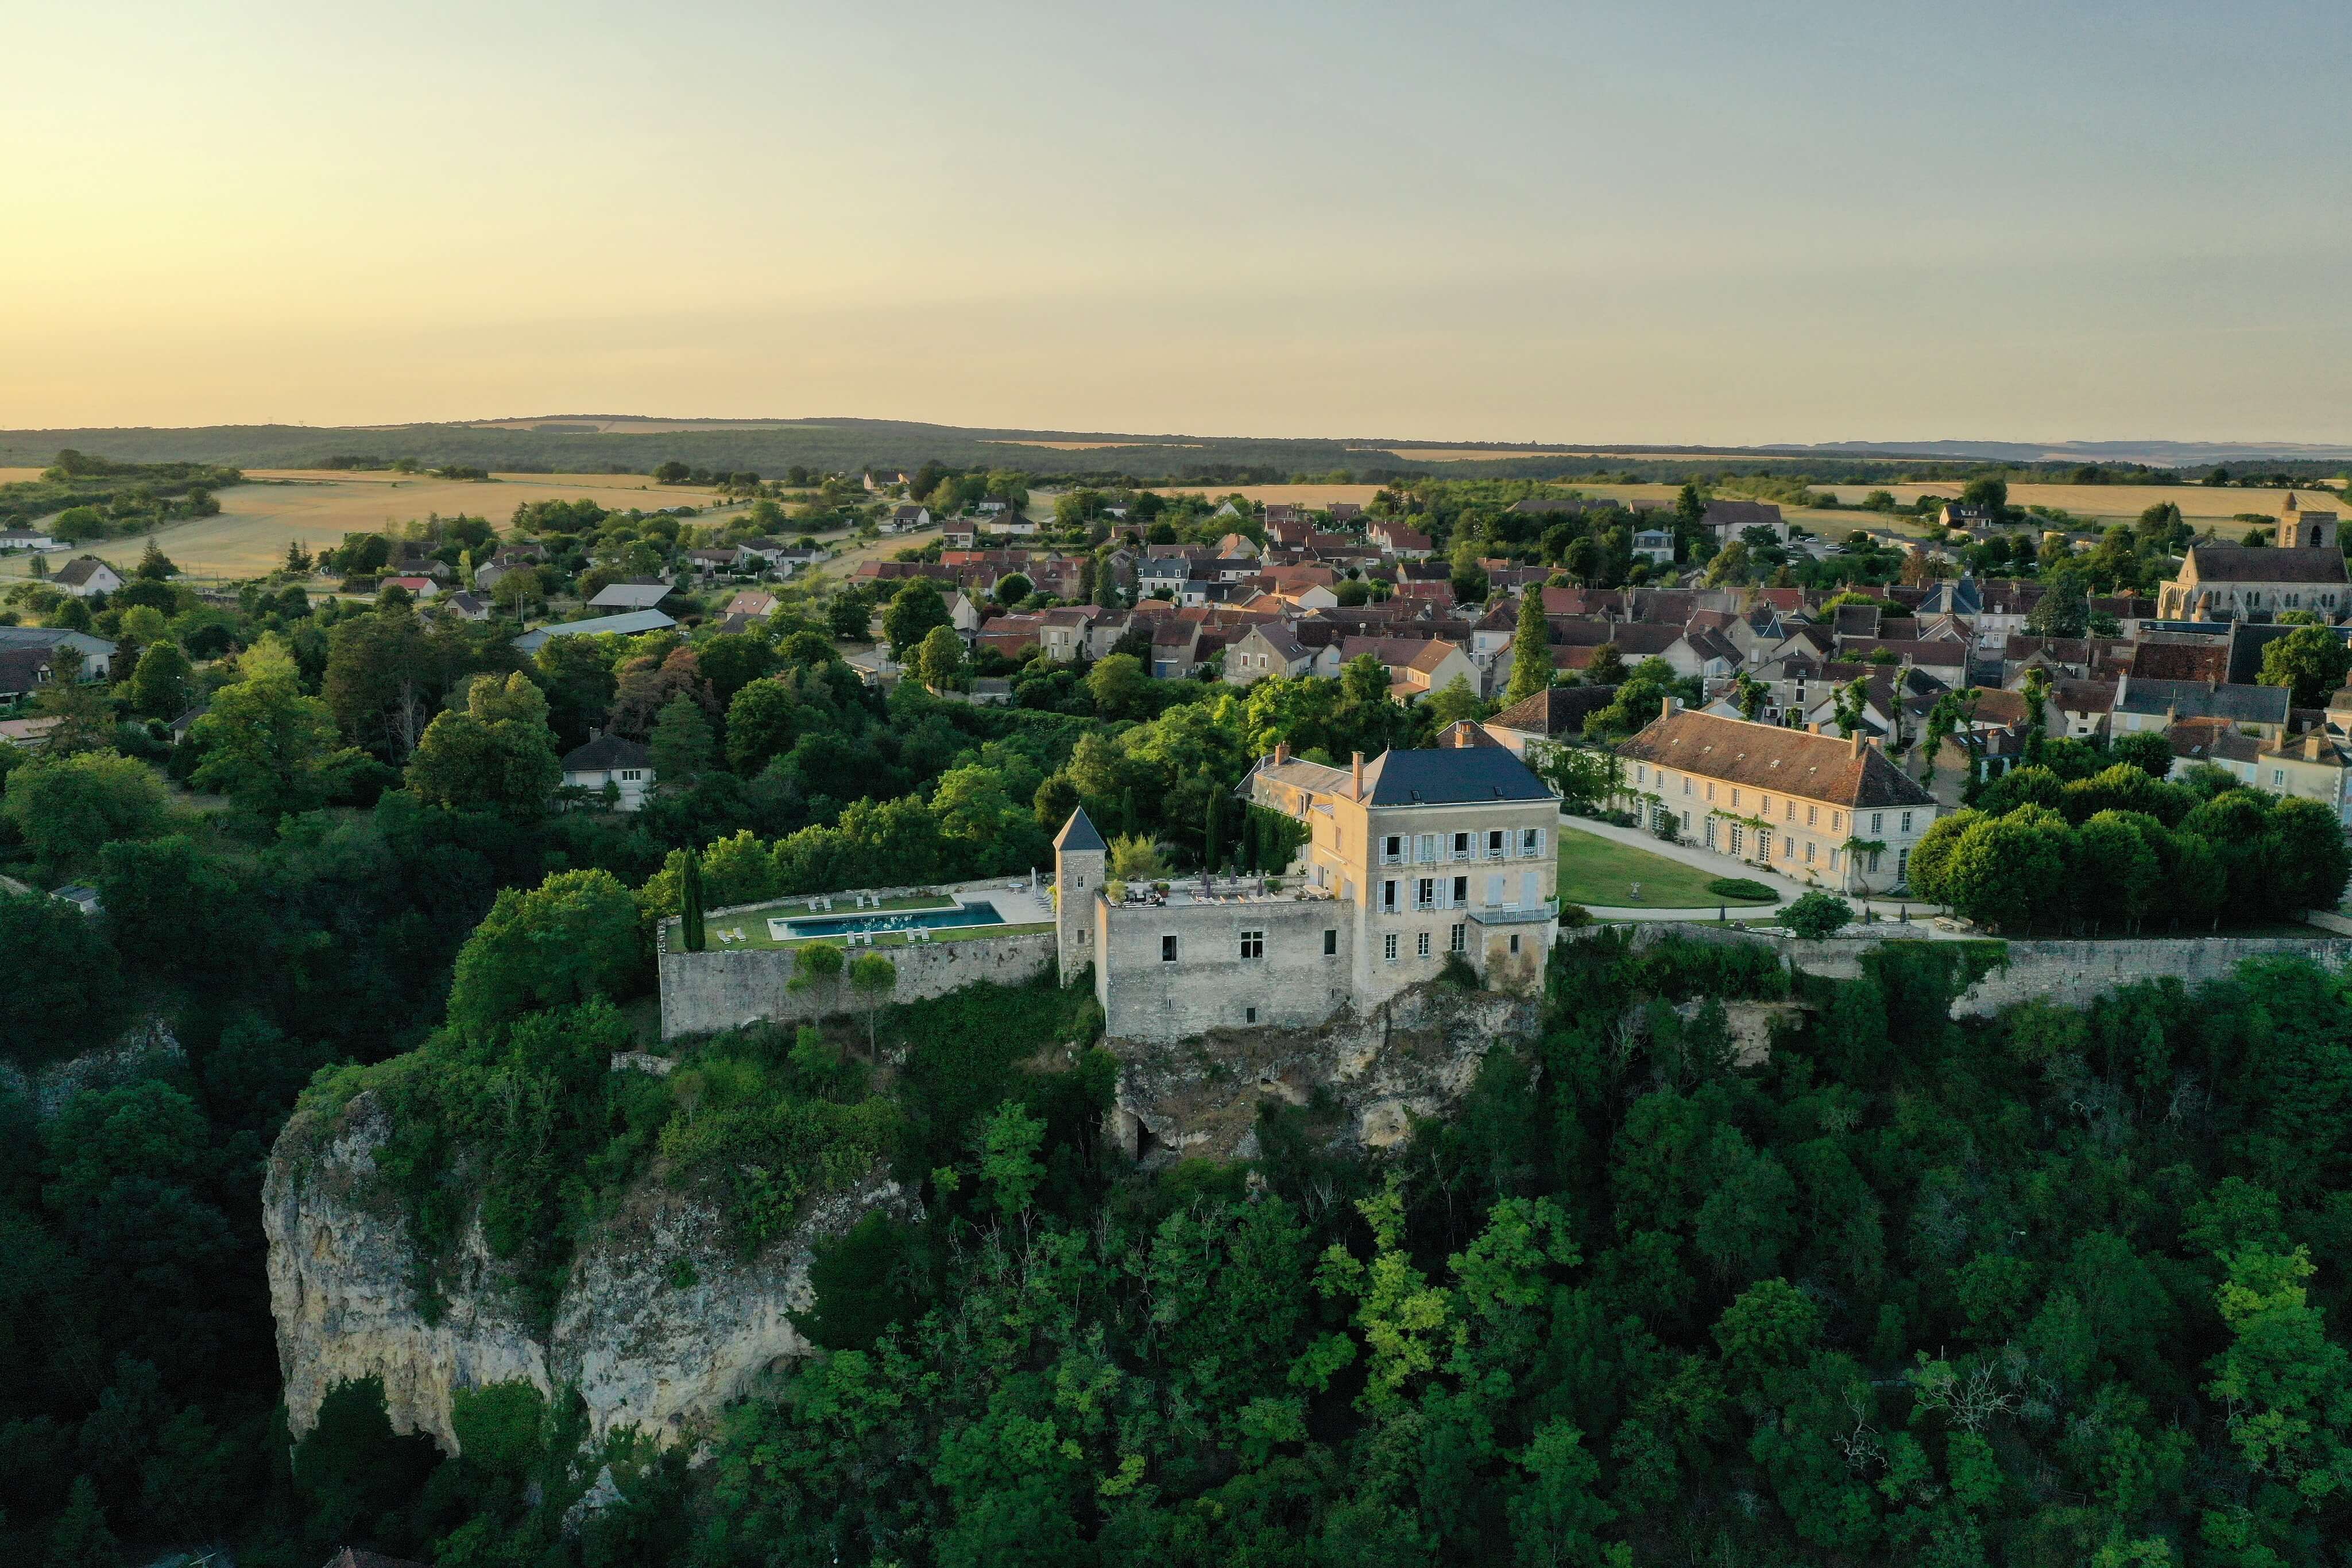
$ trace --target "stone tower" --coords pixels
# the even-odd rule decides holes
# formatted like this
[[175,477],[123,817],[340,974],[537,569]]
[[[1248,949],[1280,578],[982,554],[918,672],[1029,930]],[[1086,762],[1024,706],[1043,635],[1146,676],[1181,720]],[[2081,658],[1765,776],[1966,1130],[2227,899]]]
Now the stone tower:
[[1090,964],[1096,963],[1094,906],[1107,877],[1108,845],[1082,809],[1074,810],[1055,841],[1058,978],[1066,986]]
[[2290,492],[2284,503],[2277,541],[2281,548],[2323,548],[2334,541],[2336,515],[2331,511],[2304,509],[2294,494]]

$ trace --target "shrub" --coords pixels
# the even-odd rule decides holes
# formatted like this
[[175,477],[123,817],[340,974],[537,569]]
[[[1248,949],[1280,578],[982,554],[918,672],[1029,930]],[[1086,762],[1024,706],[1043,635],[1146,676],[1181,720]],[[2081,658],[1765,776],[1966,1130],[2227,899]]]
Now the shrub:
[[1771,902],[1775,895],[1771,888],[1753,879],[1738,878],[1718,878],[1709,882],[1709,891],[1719,898],[1763,902]]
[[1479,979],[1475,970],[1462,953],[1448,951],[1436,978],[1439,984],[1453,986],[1466,990],[1474,990],[1479,988]]
[[1793,935],[1805,939],[1822,939],[1829,936],[1853,920],[1853,908],[1843,899],[1822,891],[1813,891],[1795,900],[1782,912],[1781,925]]
[[1594,918],[1584,905],[1564,903],[1559,906],[1557,922],[1563,930],[1581,929],[1592,924]]

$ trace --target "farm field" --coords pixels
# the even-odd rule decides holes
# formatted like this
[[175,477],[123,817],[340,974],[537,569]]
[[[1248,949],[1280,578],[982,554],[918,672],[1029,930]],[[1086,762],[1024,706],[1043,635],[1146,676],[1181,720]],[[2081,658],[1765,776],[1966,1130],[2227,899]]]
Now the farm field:
[[1381,486],[1366,484],[1328,484],[1231,486],[1204,484],[1150,487],[1167,496],[1202,494],[1216,499],[1237,493],[1255,502],[1301,505],[1314,510],[1327,507],[1334,501],[1369,504]]
[[[644,476],[604,475],[502,475],[490,484],[379,473],[254,470],[246,483],[218,492],[223,509],[216,517],[173,524],[156,532],[157,544],[193,579],[236,579],[260,575],[282,561],[289,541],[301,539],[313,549],[340,542],[344,535],[438,513],[482,515],[501,528],[519,504],[533,500],[589,498],[614,508],[696,504],[709,516],[725,515],[703,490],[657,486]],[[135,563],[146,546],[144,534],[95,544],[83,551],[117,563]],[[0,573],[24,575],[27,557],[0,562]]]
[[[2039,505],[2062,510],[2102,524],[2134,521],[2147,507],[2166,501],[2177,505],[2191,525],[2226,521],[2242,512],[2278,516],[2287,490],[2181,486],[2090,486],[2011,483],[2009,492],[2011,504],[2020,507]],[[1885,488],[1906,505],[1923,493],[1957,498],[1961,486],[1949,482],[1926,485],[1844,485],[1817,487],[1850,503],[1858,502],[1875,488]],[[2302,499],[2332,509],[2344,509],[2339,499],[2306,490],[2295,492]],[[1825,520],[1853,518],[1854,513],[1795,513],[1800,521],[1814,515]]]
[[31,481],[39,478],[43,470],[37,467],[24,467],[0,466],[0,484]]

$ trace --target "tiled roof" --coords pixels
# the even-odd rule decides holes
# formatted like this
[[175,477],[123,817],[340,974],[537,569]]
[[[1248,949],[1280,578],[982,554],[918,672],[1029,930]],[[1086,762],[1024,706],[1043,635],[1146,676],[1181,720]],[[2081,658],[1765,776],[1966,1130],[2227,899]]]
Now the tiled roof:
[[1496,727],[1527,734],[1555,737],[1563,734],[1580,732],[1586,718],[1612,703],[1619,688],[1613,685],[1549,686],[1502,709],[1488,722]]
[[1684,710],[1660,717],[1617,748],[1622,757],[1764,790],[1779,790],[1855,808],[1933,805],[1934,798],[1874,747],[1864,745],[1857,753],[1849,739]]

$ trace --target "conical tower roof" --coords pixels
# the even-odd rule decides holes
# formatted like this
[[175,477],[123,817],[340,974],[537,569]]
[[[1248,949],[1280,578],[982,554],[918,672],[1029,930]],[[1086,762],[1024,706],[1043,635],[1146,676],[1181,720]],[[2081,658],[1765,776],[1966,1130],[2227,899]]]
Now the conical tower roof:
[[1075,810],[1054,841],[1056,851],[1077,852],[1107,852],[1108,846],[1082,809]]

